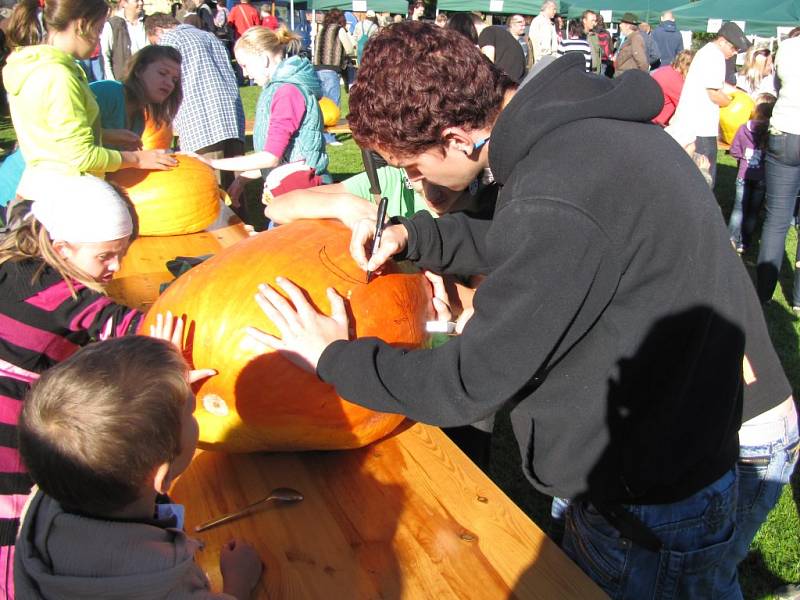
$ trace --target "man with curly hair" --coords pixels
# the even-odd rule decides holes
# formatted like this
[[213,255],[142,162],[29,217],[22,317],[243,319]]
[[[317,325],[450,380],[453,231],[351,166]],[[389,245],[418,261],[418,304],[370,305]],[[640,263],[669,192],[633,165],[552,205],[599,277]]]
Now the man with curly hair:
[[[318,313],[294,284],[280,278],[277,284],[290,300],[265,285],[257,299],[280,332],[280,339],[253,330],[250,334],[335,386],[341,397],[375,410],[399,413],[430,424],[454,426],[475,422],[508,404],[526,478],[542,493],[570,499],[562,547],[613,598],[742,597],[727,552],[736,531],[738,437],[742,414],[744,331],[755,323],[766,337],[758,302],[746,271],[731,248],[715,199],[689,157],[664,131],[648,123],[661,109],[662,93],[646,72],[635,71],[613,80],[586,73],[582,54],[539,63],[517,89],[462,34],[428,24],[406,22],[386,29],[372,39],[350,97],[350,126],[358,144],[379,152],[390,164],[405,168],[408,175],[456,190],[471,186],[489,168],[501,188],[492,222],[451,214],[435,220],[425,213],[391,220],[374,255],[368,256],[376,221],[365,220],[355,227],[350,251],[362,268],[375,272],[391,256],[439,273],[487,275],[474,297],[474,313],[461,334],[439,348],[409,351],[372,338],[350,340],[344,300],[330,291],[332,317]],[[749,418],[767,408],[750,399],[744,414]]]

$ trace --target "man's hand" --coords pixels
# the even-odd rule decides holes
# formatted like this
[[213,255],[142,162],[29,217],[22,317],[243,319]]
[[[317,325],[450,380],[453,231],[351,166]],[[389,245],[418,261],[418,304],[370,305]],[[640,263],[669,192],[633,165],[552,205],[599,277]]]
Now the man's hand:
[[280,339],[253,327],[247,327],[247,334],[265,346],[275,349],[296,365],[310,372],[315,373],[320,356],[328,345],[335,341],[348,339],[348,319],[343,299],[334,289],[328,288],[327,293],[332,309],[331,317],[318,313],[307,299],[303,291],[287,279],[278,276],[276,282],[288,296],[291,303],[273,288],[265,284],[259,285],[259,291],[255,298],[257,303],[280,332]]
[[393,256],[404,250],[407,246],[408,238],[408,233],[405,227],[401,225],[392,225],[383,229],[380,246],[375,254],[369,257],[367,255],[367,248],[371,248],[375,234],[376,222],[374,218],[360,220],[353,229],[350,245],[350,253],[358,265],[365,271],[375,272],[388,260]]

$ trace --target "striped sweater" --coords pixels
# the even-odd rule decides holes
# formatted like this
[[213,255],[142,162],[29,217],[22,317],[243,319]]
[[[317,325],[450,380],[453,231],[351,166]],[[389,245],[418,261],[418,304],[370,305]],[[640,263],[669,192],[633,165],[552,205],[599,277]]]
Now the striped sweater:
[[0,266],[0,597],[14,598],[11,568],[13,561],[13,550],[20,514],[32,484],[21,463],[17,447],[17,423],[23,398],[31,383],[46,369],[67,358],[79,348],[93,340],[119,336],[135,331],[141,317],[138,311],[116,304],[100,293],[73,282],[78,297],[74,300],[66,283],[55,270],[46,267],[37,281],[32,284],[34,274],[41,263],[28,260],[19,262],[6,262]]
[[569,52],[582,52],[585,60],[585,68],[587,72],[591,72],[592,64],[592,53],[591,46],[587,40],[583,39],[564,39],[559,40],[558,49],[558,54],[562,56]]

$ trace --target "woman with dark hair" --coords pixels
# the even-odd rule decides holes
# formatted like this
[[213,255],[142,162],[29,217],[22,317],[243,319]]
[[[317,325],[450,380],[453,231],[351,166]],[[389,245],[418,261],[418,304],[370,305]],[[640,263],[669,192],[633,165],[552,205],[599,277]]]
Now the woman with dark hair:
[[46,42],[40,43],[33,34],[41,16],[26,3],[16,5],[12,19],[15,27],[8,29],[9,42],[14,49],[3,70],[3,79],[7,90],[12,120],[22,152],[28,163],[17,191],[23,197],[32,192],[53,173],[76,174],[92,173],[101,177],[107,172],[124,168],[165,169],[176,164],[175,159],[160,152],[134,150],[116,151],[103,147],[98,105],[90,90],[84,73],[75,60],[88,59],[94,51],[108,14],[108,4],[103,0],[47,0],[41,13],[46,33]]
[[104,131],[119,129],[129,130],[141,137],[148,123],[155,128],[170,127],[183,99],[181,80],[181,53],[173,47],[153,45],[144,47],[132,57],[126,74],[122,83],[109,80],[91,83],[90,87],[100,106],[100,117]]
[[[313,58],[313,63],[321,84],[323,96],[331,99],[336,105],[340,107],[340,77],[347,65],[347,58],[353,51],[353,45],[346,28],[346,20],[340,9],[331,9],[324,16],[322,27],[315,40],[315,50]],[[339,145],[333,134],[325,133],[326,143]]]
[[558,54],[563,55],[569,52],[582,52],[584,56],[587,72],[591,71],[592,61],[592,52],[590,44],[585,37],[583,27],[579,19],[571,19],[568,24],[567,35],[567,39],[559,39],[558,50]]
[[478,36],[471,13],[459,12],[451,15],[447,21],[446,28],[459,32],[477,46],[478,42]]

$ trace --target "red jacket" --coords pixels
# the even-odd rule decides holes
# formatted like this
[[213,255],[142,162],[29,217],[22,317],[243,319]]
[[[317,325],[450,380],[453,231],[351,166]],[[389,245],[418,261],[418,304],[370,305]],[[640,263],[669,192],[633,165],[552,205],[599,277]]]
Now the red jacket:
[[235,31],[235,37],[238,38],[251,27],[260,25],[260,19],[258,11],[254,7],[249,4],[243,4],[239,3],[230,10],[228,18],[228,23],[232,25]]
[[662,110],[653,120],[653,122],[664,127],[668,125],[676,109],[684,83],[684,77],[669,65],[651,71],[651,75],[661,88],[664,96],[664,104]]

